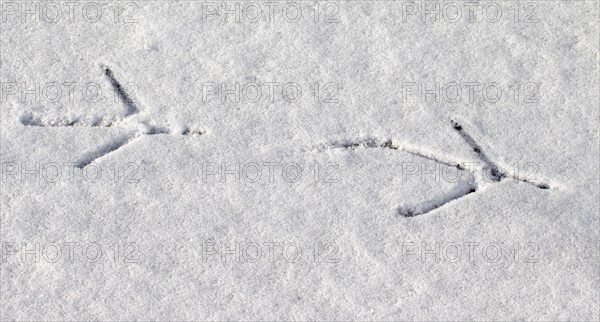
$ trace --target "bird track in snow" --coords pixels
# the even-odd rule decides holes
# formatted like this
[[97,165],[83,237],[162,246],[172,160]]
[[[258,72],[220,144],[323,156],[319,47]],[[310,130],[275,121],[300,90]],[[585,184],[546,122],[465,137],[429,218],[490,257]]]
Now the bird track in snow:
[[106,116],[82,117],[65,117],[57,119],[44,119],[31,113],[25,113],[20,117],[20,121],[24,126],[45,127],[87,127],[91,128],[102,127],[109,128],[116,127],[124,129],[128,132],[123,134],[85,152],[81,158],[75,163],[78,168],[83,168],[92,163],[120,149],[126,145],[145,135],[169,134],[190,135],[201,135],[207,132],[205,130],[193,129],[189,127],[185,127],[177,130],[160,125],[153,125],[151,121],[133,121],[133,116],[140,116],[142,114],[136,103],[129,95],[125,89],[117,79],[114,73],[108,66],[101,64],[100,66],[106,79],[110,84],[113,90],[123,105],[125,110],[122,116]]
[[[397,150],[450,167],[454,167],[465,172],[469,163],[456,161],[442,156],[429,153],[420,150],[399,145],[388,139],[382,140],[371,138],[354,140],[335,141],[323,146],[316,147],[320,151],[333,148],[349,149],[366,148],[379,148]],[[426,214],[440,208],[445,205],[476,192],[478,188],[477,181],[460,184],[444,195],[435,197],[420,204],[416,205],[408,205],[404,204],[397,207],[397,214],[404,217],[413,217]],[[504,178],[509,178],[529,184],[533,185],[541,189],[550,189],[550,185],[545,183],[540,183],[514,175],[510,175],[491,160],[472,136],[466,132],[462,126],[457,122],[451,119],[451,125],[458,133],[484,164],[484,172],[489,175],[492,182],[499,182]]]

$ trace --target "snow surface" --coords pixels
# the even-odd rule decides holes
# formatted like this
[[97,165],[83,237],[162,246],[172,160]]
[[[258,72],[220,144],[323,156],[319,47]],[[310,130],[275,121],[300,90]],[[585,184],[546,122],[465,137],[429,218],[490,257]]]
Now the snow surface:
[[[236,1],[79,1],[69,22],[67,4],[53,1],[63,13],[60,22],[44,21],[44,2],[3,1],[0,37],[2,98],[0,135],[2,172],[0,318],[23,320],[498,320],[600,320],[600,265],[599,2],[591,1],[486,2],[501,7],[502,17],[494,21],[421,21],[422,1],[416,15],[405,15],[412,1],[320,1],[320,15],[315,19],[313,1],[277,2],[298,4],[304,12],[299,22],[286,21],[277,9],[273,18],[252,22],[203,15],[212,3],[234,8]],[[451,83],[497,84],[504,91],[500,101],[492,102],[479,89],[471,102],[465,89],[457,103],[446,97],[405,95],[411,84],[443,87]],[[233,89],[236,84],[278,82],[272,103],[264,90],[260,100],[205,97],[211,83]],[[281,86],[292,83],[303,89],[296,103],[281,93]],[[81,11],[86,4],[102,11],[101,20],[93,22]],[[101,89],[100,101],[83,94],[89,82]],[[21,12],[38,4],[39,22]],[[62,90],[57,103],[49,95],[57,82]],[[238,255],[254,254],[259,244],[261,258],[248,261]],[[455,4],[467,15],[465,1],[444,2],[437,5]],[[508,87],[521,83],[518,99]],[[40,99],[26,93],[39,85]],[[72,100],[64,83],[75,83]],[[319,83],[319,100],[313,96],[315,83]],[[457,181],[439,174],[461,174]],[[267,2],[253,2],[266,11]],[[115,22],[115,8],[123,12]],[[271,259],[267,245],[275,248]]]

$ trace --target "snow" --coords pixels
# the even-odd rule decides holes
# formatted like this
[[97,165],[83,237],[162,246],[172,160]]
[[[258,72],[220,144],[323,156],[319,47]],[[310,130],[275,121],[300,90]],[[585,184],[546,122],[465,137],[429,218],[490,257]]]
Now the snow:
[[[0,318],[24,320],[482,320],[600,320],[600,143],[599,2],[591,1],[481,2],[476,9],[489,8],[476,22],[469,22],[467,2],[433,2],[446,12],[435,22],[424,13],[426,1],[319,1],[318,15],[313,1],[278,1],[270,17],[267,2],[252,2],[264,11],[259,21],[252,21],[246,1],[80,1],[70,16],[67,2],[2,1],[0,40],[1,249]],[[241,6],[227,19],[212,13]],[[50,21],[53,8],[62,10],[59,22]],[[23,10],[37,5],[37,12],[23,15]],[[452,12],[458,7],[463,15],[455,21]],[[293,23],[296,5],[303,14]],[[492,15],[499,7],[503,16]]]

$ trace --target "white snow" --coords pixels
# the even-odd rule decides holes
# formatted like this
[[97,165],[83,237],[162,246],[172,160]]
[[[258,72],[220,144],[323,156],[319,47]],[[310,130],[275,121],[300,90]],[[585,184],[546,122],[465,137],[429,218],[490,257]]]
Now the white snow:
[[[80,1],[70,9],[67,2],[2,1],[0,40],[1,248],[0,319],[15,320],[600,320],[600,85],[599,81],[600,9],[599,1],[486,1],[476,5],[478,21],[469,22],[467,1],[317,1],[277,1],[270,17],[269,2],[203,1]],[[438,5],[439,21],[423,13],[427,5]],[[263,10],[258,22],[251,18],[255,8]],[[52,15],[56,7],[63,14],[58,22]],[[223,8],[235,11],[223,19]],[[303,10],[297,22],[294,9]]]

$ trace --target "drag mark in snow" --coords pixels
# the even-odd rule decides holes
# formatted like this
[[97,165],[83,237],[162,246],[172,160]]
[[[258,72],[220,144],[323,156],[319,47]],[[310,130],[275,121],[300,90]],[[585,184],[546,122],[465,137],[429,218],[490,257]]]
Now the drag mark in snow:
[[476,143],[472,136],[468,134],[458,122],[451,120],[452,126],[479,157],[485,164],[486,166],[483,170],[489,170],[489,174],[492,180],[498,182],[505,178],[509,177],[516,180],[526,183],[534,185],[541,189],[548,189],[551,187],[545,183],[536,183],[531,181],[514,175],[510,175],[500,169],[500,167],[493,162],[483,151],[480,145]]
[[67,118],[43,119],[29,112],[21,115],[19,119],[21,123],[26,126],[43,127],[107,127],[105,128],[111,127],[123,120],[121,117],[110,117],[80,118]]
[[468,134],[463,128],[460,124],[453,120],[451,122],[453,127],[478,156],[481,161],[483,161],[486,167],[490,172],[491,179],[498,182],[502,180],[506,175],[500,171],[498,167],[494,164],[484,152],[479,144],[477,144],[473,137]]
[[115,138],[111,140],[107,143],[91,151],[85,152],[83,156],[76,162],[75,166],[82,169],[91,163],[97,160],[102,157],[107,155],[119,149],[139,137],[134,133],[122,135]]
[[443,157],[430,154],[403,146],[396,144],[390,140],[380,140],[370,138],[366,139],[363,139],[351,141],[340,141],[331,143],[328,147],[339,148],[344,148],[346,149],[362,147],[369,148],[386,148],[400,151],[422,158],[426,159],[451,167],[455,167],[460,170],[464,170],[464,168],[460,163],[447,159]]
[[469,184],[461,183],[451,191],[443,195],[424,202],[418,205],[404,204],[400,205],[397,209],[399,215],[405,217],[412,217],[425,214],[430,212],[443,206],[451,202],[466,196],[467,195],[476,192],[476,184]]
[[[97,160],[110,154],[141,137],[147,135],[172,134],[172,131],[166,128],[158,127],[146,127],[144,131],[139,130],[131,133],[119,136],[111,140],[107,143],[91,151],[85,153],[83,157],[76,163],[76,167],[83,169],[84,167]],[[200,131],[185,129],[180,135],[201,135],[205,133],[204,131]]]
[[129,96],[123,87],[120,83],[116,78],[114,74],[110,68],[104,65],[101,65],[101,69],[102,68],[106,77],[110,83],[114,91],[118,96],[125,107],[126,108],[125,113],[126,117],[139,112],[139,110],[134,102]]

